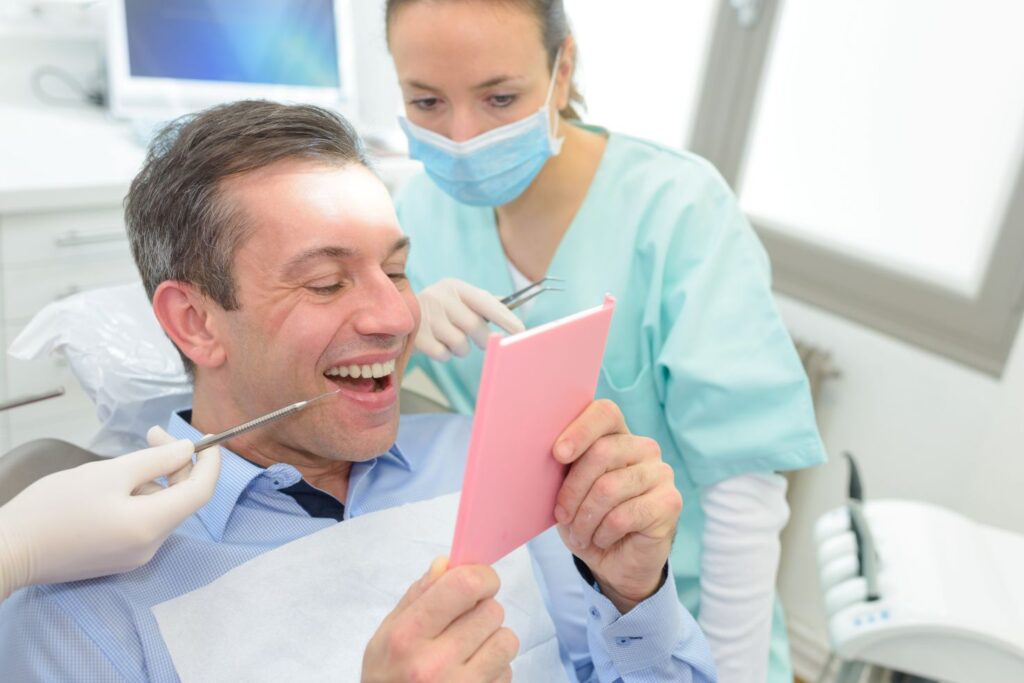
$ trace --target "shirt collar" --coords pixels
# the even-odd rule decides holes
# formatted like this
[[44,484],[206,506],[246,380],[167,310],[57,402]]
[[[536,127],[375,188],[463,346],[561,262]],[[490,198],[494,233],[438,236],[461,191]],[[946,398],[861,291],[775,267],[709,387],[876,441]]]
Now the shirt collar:
[[[266,474],[268,470],[258,466],[221,445],[221,466],[218,481],[210,501],[195,513],[214,539],[219,542],[222,538],[229,519],[240,497],[254,480]],[[197,441],[204,436],[190,424],[191,410],[174,412],[169,419],[167,430],[170,435],[176,438]],[[410,462],[395,443],[386,453],[366,462],[353,464],[353,476],[357,468],[374,467],[379,463],[392,465],[411,473],[412,469]],[[296,471],[291,465],[277,464],[272,469],[286,469]]]
[[[266,471],[224,447],[221,447],[221,464],[219,478],[213,494],[209,502],[197,511],[196,515],[216,541],[221,540],[229,518],[239,498],[251,482]],[[204,435],[190,425],[191,410],[172,413],[167,430],[174,437],[197,441]]]

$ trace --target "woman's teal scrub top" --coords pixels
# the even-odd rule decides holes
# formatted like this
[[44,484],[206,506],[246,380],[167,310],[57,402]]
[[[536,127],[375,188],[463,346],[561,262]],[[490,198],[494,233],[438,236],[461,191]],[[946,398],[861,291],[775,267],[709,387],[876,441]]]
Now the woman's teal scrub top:
[[[537,298],[523,321],[529,328],[600,304],[606,291],[618,298],[596,394],[618,403],[632,432],[657,439],[685,500],[671,563],[683,602],[698,614],[700,557],[703,520],[699,499],[700,488],[740,474],[803,468],[826,460],[816,425],[807,380],[792,342],[777,311],[770,287],[770,268],[767,256],[726,183],[712,166],[702,158],[623,135],[611,134],[597,171],[583,203],[556,252],[547,274],[564,278],[565,292],[548,292]],[[446,277],[456,277],[503,297],[514,289],[492,208],[467,206],[454,201],[422,174],[411,180],[397,199],[399,221],[412,242],[408,270],[415,291]],[[424,369],[459,412],[472,414],[484,353],[475,347],[469,356],[440,363],[415,354],[414,364]]]

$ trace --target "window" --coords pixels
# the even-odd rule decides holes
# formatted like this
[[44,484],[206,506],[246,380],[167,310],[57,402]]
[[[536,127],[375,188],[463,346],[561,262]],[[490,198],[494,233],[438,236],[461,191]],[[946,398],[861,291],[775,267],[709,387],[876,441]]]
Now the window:
[[688,0],[684,2],[666,2],[662,0],[634,0],[628,3],[588,0],[565,0],[564,4],[578,47],[577,79],[587,102],[584,118],[616,132],[634,135],[659,142],[677,149],[682,148],[690,130],[695,113],[717,0]]
[[859,0],[768,0],[744,3],[760,11],[758,22],[743,27],[729,1],[719,4],[702,93],[693,126],[692,148],[711,159],[733,185],[771,254],[778,289],[998,376],[1020,325],[1024,275],[1024,48],[1015,34],[1024,21],[1024,4],[1014,0]]

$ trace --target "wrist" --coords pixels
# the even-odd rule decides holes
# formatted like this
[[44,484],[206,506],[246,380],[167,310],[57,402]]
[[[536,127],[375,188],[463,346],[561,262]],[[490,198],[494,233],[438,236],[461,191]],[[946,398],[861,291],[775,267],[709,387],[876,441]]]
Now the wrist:
[[663,586],[668,571],[664,570],[650,581],[630,581],[628,586],[618,587],[611,582],[603,579],[599,576],[595,577],[601,591],[618,610],[622,614],[626,614],[636,606],[656,593]]
[[17,536],[9,527],[9,522],[0,515],[0,601],[4,600],[12,593],[29,583],[29,564],[27,560],[27,554],[17,541]]
[[668,562],[663,565],[661,571],[647,580],[642,579],[630,580],[628,586],[623,582],[619,582],[618,586],[613,582],[608,580],[593,572],[586,563],[574,555],[573,558],[578,570],[585,580],[604,595],[616,608],[623,615],[629,612],[637,605],[658,592],[664,584],[668,574]]

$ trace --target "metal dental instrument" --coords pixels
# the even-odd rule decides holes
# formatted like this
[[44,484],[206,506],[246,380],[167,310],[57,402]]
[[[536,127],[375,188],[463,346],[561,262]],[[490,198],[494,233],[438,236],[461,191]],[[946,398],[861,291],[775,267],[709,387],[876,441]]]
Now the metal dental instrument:
[[17,397],[5,402],[0,402],[0,412],[10,409],[65,395],[65,390],[62,386],[56,388],[42,393]]
[[214,446],[241,434],[268,424],[286,416],[299,412],[313,403],[325,398],[336,395],[342,390],[340,389],[325,393],[307,400],[296,402],[214,435],[207,436],[195,443],[195,452]]
[[556,277],[545,277],[501,299],[501,303],[505,305],[511,310],[519,307],[542,293],[549,291],[564,291],[564,288],[557,286],[548,286],[547,282],[555,282],[560,283],[566,280]]

